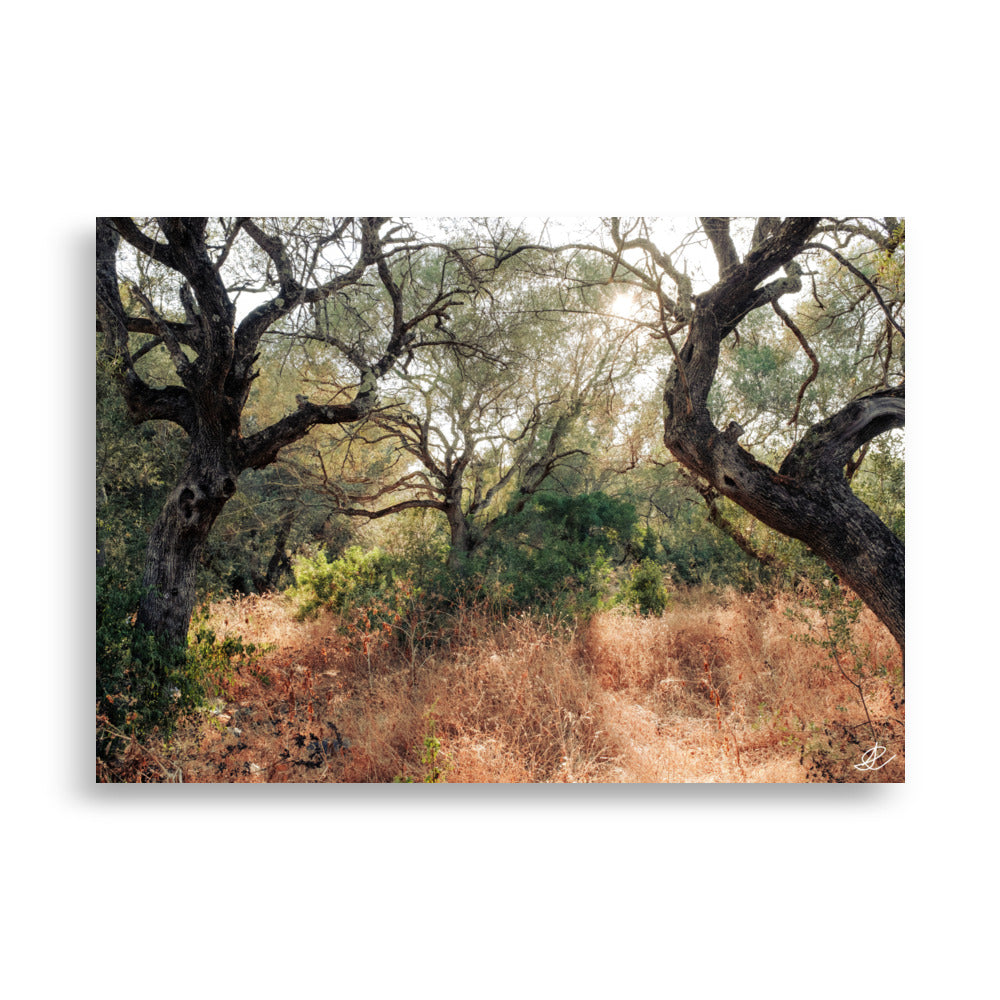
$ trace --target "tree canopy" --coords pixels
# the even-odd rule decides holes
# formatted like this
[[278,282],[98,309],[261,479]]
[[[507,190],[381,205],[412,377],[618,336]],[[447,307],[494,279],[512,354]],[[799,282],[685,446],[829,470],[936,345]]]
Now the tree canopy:
[[[481,546],[532,573],[532,548],[551,536],[550,563],[578,573],[580,558],[657,559],[680,580],[694,566],[744,559],[768,565],[777,538],[799,540],[868,603],[902,645],[904,634],[903,482],[905,226],[898,218],[592,219],[547,228],[500,219],[262,218],[99,218],[97,252],[99,562],[143,566],[137,628],[183,643],[203,575],[215,573],[215,585],[263,589],[287,579],[294,551],[316,544],[335,554],[381,524],[401,530],[423,511],[422,532],[444,531],[450,570],[464,573]],[[611,510],[631,539],[591,526],[590,542],[563,531],[577,511]]]

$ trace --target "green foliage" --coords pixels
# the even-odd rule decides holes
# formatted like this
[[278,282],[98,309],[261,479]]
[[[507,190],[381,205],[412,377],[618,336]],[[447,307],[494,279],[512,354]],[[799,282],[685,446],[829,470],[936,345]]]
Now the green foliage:
[[901,438],[901,432],[884,435],[873,442],[851,484],[853,490],[901,540],[905,540],[905,462],[902,456],[902,445],[896,441],[897,435]]
[[330,561],[323,550],[298,556],[294,561],[295,586],[288,592],[298,605],[297,616],[302,620],[324,608],[340,612],[379,602],[392,592],[394,579],[394,560],[379,548],[366,552],[358,546],[350,546],[340,558]]
[[798,637],[802,642],[826,651],[828,662],[817,664],[825,669],[836,668],[857,690],[863,705],[864,697],[862,686],[870,676],[889,677],[887,663],[876,661],[867,645],[860,645],[855,637],[858,623],[864,607],[860,598],[842,588],[836,578],[825,578],[818,583],[815,596],[803,598],[803,608],[813,609],[819,613],[818,623],[799,610],[791,609],[787,613],[790,618],[806,625],[806,633]]
[[[390,554],[379,547],[366,552],[359,546],[349,547],[340,558],[331,560],[323,550],[303,553],[294,560],[296,585],[288,591],[303,618],[326,608],[339,614],[348,632],[361,636],[366,651],[390,635],[404,645],[415,646],[427,641],[444,619],[469,602],[482,601],[500,613],[532,607],[570,614],[592,610],[610,602],[613,586],[612,561],[621,562],[638,551],[656,551],[658,543],[653,534],[637,537],[635,507],[599,493],[573,497],[557,494],[539,494],[518,513],[504,517],[459,573],[450,572],[446,566],[447,543],[426,531],[426,522],[411,519],[416,530]],[[651,590],[648,599],[657,600]]]
[[880,283],[902,300],[905,284],[905,221],[901,221],[890,235],[897,245],[893,251],[881,250],[875,256],[875,273]]
[[803,606],[820,611],[822,625],[819,630],[805,615],[799,618],[808,625],[808,631],[801,641],[825,650],[832,661],[840,665],[842,657],[851,661],[852,671],[857,678],[864,675],[864,659],[853,638],[854,627],[858,621],[863,605],[859,598],[845,594],[836,580],[825,579],[820,583],[818,597],[803,599]]
[[669,596],[663,582],[663,573],[661,568],[652,558],[646,558],[632,568],[630,575],[618,598],[618,603],[634,609],[643,615],[660,615],[668,608]]
[[[230,679],[245,668],[254,671],[258,657],[270,648],[244,642],[241,637],[232,635],[219,640],[214,631],[205,625],[196,622],[190,635],[187,653],[187,664],[188,674],[197,681],[206,695],[211,694],[220,682]],[[258,673],[258,678],[266,685],[269,681],[268,674]]]
[[[420,779],[422,783],[442,783],[443,775],[448,765],[439,759],[441,748],[441,742],[436,735],[436,721],[429,712],[427,718],[427,730],[423,738],[423,746],[421,752],[421,762],[426,768],[424,776]],[[393,777],[393,783],[417,783],[415,779],[404,774]]]
[[738,399],[737,410],[742,414],[768,411],[780,414],[791,412],[800,380],[794,362],[795,355],[790,345],[765,342],[748,338],[732,348],[727,373],[730,384],[730,399]]
[[205,694],[196,672],[190,670],[184,648],[164,644],[151,634],[135,628],[133,624],[141,593],[137,584],[125,581],[119,573],[104,567],[97,570],[96,689],[98,755],[104,759],[120,748],[124,739],[145,737],[155,728],[168,735],[181,714],[201,703]]
[[446,566],[450,545],[447,527],[437,511],[407,510],[388,518],[375,521],[365,527],[365,536],[369,547],[381,549],[391,557],[397,578],[407,578],[421,593],[447,590],[450,578]]
[[98,352],[96,390],[96,536],[97,562],[103,566],[114,565],[123,577],[140,576],[149,532],[180,470],[183,460],[183,436],[181,430],[163,422],[148,423],[138,427],[133,424],[114,380],[112,367]]
[[661,545],[655,533],[652,529],[648,527],[641,532],[641,539],[639,545],[639,560],[656,560],[661,549]]
[[601,493],[574,496],[546,493],[537,496],[517,514],[503,518],[473,562],[473,568],[481,580],[488,581],[508,594],[511,603],[519,607],[535,605],[583,611],[598,607],[609,591],[611,560],[623,561],[635,534],[636,516],[634,507]]
[[204,624],[196,626],[188,647],[165,644],[155,636],[133,625],[142,591],[137,583],[125,580],[118,571],[103,566],[97,570],[96,691],[98,757],[106,760],[122,749],[126,741],[133,738],[141,740],[155,731],[168,738],[183,715],[197,708],[217,692],[219,683],[247,665],[252,669],[262,649],[252,644],[244,644],[239,637],[228,637],[220,641]]
[[225,506],[205,544],[198,569],[197,585],[200,599],[213,594],[258,593],[282,590],[295,582],[290,554],[307,546],[321,547],[330,552],[339,552],[354,542],[354,524],[346,517],[330,517],[329,500],[316,493],[292,461],[298,456],[293,445],[282,462],[260,470],[249,469],[240,474],[238,491]]
[[728,536],[707,522],[707,510],[700,497],[693,496],[689,503],[679,503],[663,523],[660,536],[663,549],[662,560],[670,569],[670,574],[675,581],[690,586],[743,586],[758,570],[758,566]]

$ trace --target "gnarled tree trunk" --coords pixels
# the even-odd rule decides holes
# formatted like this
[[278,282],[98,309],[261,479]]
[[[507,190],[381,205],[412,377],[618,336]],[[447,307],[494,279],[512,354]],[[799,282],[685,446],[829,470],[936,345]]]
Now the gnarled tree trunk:
[[[903,649],[905,637],[905,561],[903,544],[851,490],[844,470],[854,453],[876,435],[905,424],[904,386],[887,389],[853,402],[809,430],[775,472],[738,444],[743,429],[733,422],[724,432],[715,427],[708,409],[708,396],[717,373],[721,343],[747,313],[801,287],[800,270],[795,261],[819,219],[770,220],[746,258],[740,262],[728,233],[728,220],[706,219],[702,222],[719,259],[720,281],[708,292],[693,299],[691,313],[684,315],[682,304],[674,309],[688,324],[688,336],[677,355],[664,389],[664,443],[676,458],[722,494],[777,531],[806,543],[874,611]],[[762,282],[783,266],[788,276],[763,286]]]
[[[97,322],[105,337],[104,353],[112,368],[133,421],[168,420],[180,426],[190,437],[190,449],[184,471],[161,511],[149,538],[137,626],[175,644],[184,644],[195,600],[195,573],[206,538],[227,501],[235,494],[240,473],[247,468],[262,468],[275,461],[281,449],[305,436],[316,424],[337,424],[362,420],[376,404],[379,380],[415,342],[422,326],[446,317],[448,307],[464,293],[462,284],[446,285],[444,278],[418,302],[404,301],[403,287],[388,263],[421,251],[417,243],[381,231],[387,218],[320,220],[306,235],[272,226],[269,232],[248,217],[219,222],[222,230],[209,234],[209,219],[162,217],[144,228],[129,217],[97,219]],[[340,341],[334,331],[313,333],[357,368],[358,386],[350,402],[319,405],[302,398],[296,410],[248,437],[241,437],[241,415],[248,400],[263,334],[300,307],[313,305],[358,283],[373,270],[393,309],[385,334],[368,355],[359,342]],[[235,303],[223,278],[223,264],[237,239],[242,238],[248,252],[261,252],[269,258],[268,275],[274,275],[274,295],[237,323]],[[119,280],[118,254],[121,241],[172,276],[186,319],[166,318],[134,283]],[[180,384],[153,385],[136,369],[136,360],[157,347],[165,348]],[[343,264],[320,266],[321,249],[340,244]],[[289,252],[285,240],[296,239],[299,256]],[[130,285],[128,310],[121,296],[125,284]],[[134,334],[148,338],[140,347],[133,345]],[[455,264],[456,274],[466,275],[465,269]],[[303,273],[302,260],[312,261]]]
[[136,624],[173,644],[184,644],[196,599],[196,573],[203,547],[211,529],[226,503],[235,493],[239,471],[233,460],[217,442],[208,447],[204,441],[195,440],[179,482],[167,499],[152,529],[147,547],[143,579],[143,595],[138,610]]

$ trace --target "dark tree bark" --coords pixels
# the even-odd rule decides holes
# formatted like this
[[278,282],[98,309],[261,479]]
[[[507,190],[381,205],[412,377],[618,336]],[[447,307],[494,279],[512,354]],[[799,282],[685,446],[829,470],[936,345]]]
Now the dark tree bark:
[[[227,501],[235,494],[241,471],[273,463],[282,448],[305,436],[316,425],[359,421],[377,404],[378,382],[405,352],[413,349],[424,321],[440,321],[462,290],[442,280],[433,295],[416,305],[407,302],[387,260],[392,254],[412,254],[420,248],[381,232],[387,219],[366,218],[334,220],[325,231],[314,235],[312,246],[293,257],[282,239],[248,218],[226,223],[223,250],[209,244],[207,218],[159,218],[160,240],[129,218],[97,219],[97,319],[105,337],[105,349],[134,423],[160,418],[178,423],[189,435],[189,451],[184,470],[152,529],[147,551],[137,626],[175,644],[185,643],[195,599],[195,573],[206,538]],[[357,340],[349,344],[329,340],[358,369],[358,386],[350,402],[327,406],[306,402],[278,422],[245,438],[241,434],[241,418],[255,377],[261,336],[293,311],[350,289],[373,272],[392,303],[392,316],[378,349],[366,352]],[[140,304],[145,316],[126,309],[121,297],[118,258],[120,240],[172,272],[187,321],[163,318],[138,288],[131,289],[132,302]],[[271,273],[276,275],[276,294],[236,324],[236,306],[221,276],[221,265],[238,237],[251,241],[268,258]],[[136,370],[136,358],[161,344],[167,351],[181,385],[151,387]],[[323,281],[314,278],[321,249],[339,243],[346,261]],[[133,349],[132,334],[152,336],[153,340]]]
[[899,219],[758,218],[746,254],[740,257],[728,218],[704,217],[699,225],[718,262],[719,279],[709,291],[695,296],[689,275],[652,241],[643,220],[609,220],[613,248],[575,245],[566,248],[596,250],[611,259],[613,280],[637,286],[654,298],[659,316],[654,335],[668,342],[674,359],[663,393],[664,443],[678,461],[706,482],[709,489],[729,498],[775,530],[805,542],[867,603],[904,647],[904,546],[870,509],[851,492],[845,466],[853,475],[852,455],[876,435],[904,425],[904,386],[886,388],[849,404],[843,410],[809,430],[776,472],[738,445],[743,429],[733,421],[721,432],[711,418],[707,399],[718,372],[722,342],[752,310],[773,304],[815,364],[815,359],[796,326],[777,304],[781,296],[801,290],[803,270],[796,258],[808,251],[829,254],[858,278],[886,314],[886,328],[904,336],[901,323],[870,280],[839,252],[854,237],[870,239],[887,255],[895,252],[904,236]]
[[683,476],[693,489],[702,496],[708,509],[708,521],[729,538],[750,558],[771,569],[780,568],[781,562],[773,556],[757,550],[750,539],[729,520],[725,517],[718,504],[720,494],[697,476],[687,472],[682,472]]
[[[719,263],[720,279],[710,291],[693,298],[689,315],[674,307],[671,316],[687,322],[687,338],[679,350],[664,389],[664,442],[674,457],[717,490],[773,529],[804,542],[873,610],[903,648],[904,642],[904,545],[852,491],[844,471],[854,453],[876,435],[904,424],[904,387],[893,387],[854,401],[838,413],[809,430],[776,472],[738,444],[743,429],[733,423],[723,432],[714,425],[708,409],[708,395],[717,374],[721,344],[748,312],[777,300],[783,294],[799,290],[801,270],[796,260],[818,228],[819,218],[768,219],[758,222],[751,251],[741,261],[729,232],[729,219],[705,218],[702,224]],[[769,281],[780,268],[786,276]]]
[[194,439],[180,481],[168,498],[151,531],[142,581],[143,595],[138,609],[137,624],[160,635],[181,643],[185,639],[195,602],[195,577],[200,555],[210,531],[228,499],[235,493],[238,474],[224,449],[209,447],[206,441]]

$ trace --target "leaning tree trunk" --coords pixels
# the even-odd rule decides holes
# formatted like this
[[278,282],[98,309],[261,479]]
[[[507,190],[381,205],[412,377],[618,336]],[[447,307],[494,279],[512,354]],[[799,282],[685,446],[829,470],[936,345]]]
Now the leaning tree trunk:
[[798,489],[801,499],[792,491],[799,529],[792,533],[823,559],[886,625],[903,650],[905,645],[905,545],[851,489],[846,470],[853,455],[878,434],[905,425],[905,388],[901,385],[852,402],[830,418],[812,427],[781,464],[779,476]]
[[868,507],[854,495],[844,479],[842,488],[839,484],[821,491],[818,508],[826,514],[818,522],[803,517],[803,528],[798,537],[833,569],[843,583],[852,589],[886,626],[898,643],[901,650],[905,650],[905,558],[904,545]]
[[[664,391],[664,444],[683,465],[700,476],[717,491],[775,530],[804,542],[873,610],[903,649],[905,638],[905,560],[903,544],[851,490],[844,471],[854,454],[877,435],[905,424],[905,387],[886,389],[850,403],[833,416],[809,429],[775,472],[738,444],[743,428],[733,422],[722,432],[713,424],[707,401],[718,370],[721,344],[747,313],[801,287],[801,271],[793,260],[817,220],[791,218],[779,226],[774,238],[739,261],[728,239],[728,227],[706,219],[706,230],[716,245],[722,276],[716,287],[695,299],[687,338],[676,357]],[[766,285],[760,283],[781,266],[789,276]]]
[[865,503],[852,492],[841,466],[826,470],[815,469],[812,476],[787,474],[793,463],[788,459],[776,474],[734,443],[722,441],[716,445],[722,491],[761,522],[790,537],[798,539],[827,564],[845,585],[852,589],[880,619],[903,649],[905,640],[905,546]]
[[[697,405],[697,390],[704,377],[699,370],[699,348],[689,341],[680,357],[689,359],[683,381],[675,367],[665,392],[665,444],[684,465],[708,481],[714,489],[775,530],[806,543],[873,610],[903,649],[905,622],[905,561],[903,544],[851,490],[844,469],[854,452],[878,433],[904,424],[904,390],[900,386],[851,403],[828,420],[811,428],[784,461],[777,473],[737,444],[742,428],[733,423],[722,433],[712,424],[706,405]],[[697,316],[693,325],[696,333],[704,320]]]
[[152,530],[148,545],[142,582],[143,594],[137,614],[136,625],[173,645],[184,645],[196,599],[196,573],[201,553],[210,531],[225,504],[235,494],[238,471],[218,443],[196,439],[179,482],[169,496]]

